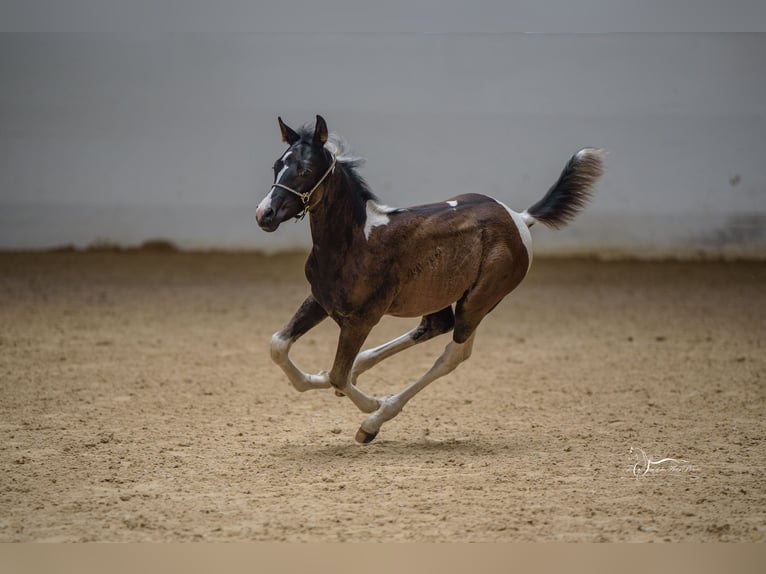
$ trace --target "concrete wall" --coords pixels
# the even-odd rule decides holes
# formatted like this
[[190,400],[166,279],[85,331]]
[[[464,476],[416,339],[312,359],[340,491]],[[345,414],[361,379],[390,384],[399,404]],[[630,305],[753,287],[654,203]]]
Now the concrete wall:
[[[274,24],[290,12],[271,6],[251,32],[215,30],[201,33],[146,28],[107,33],[60,33],[54,20],[22,34],[0,34],[0,248],[23,249],[100,242],[131,244],[162,237],[185,247],[279,249],[309,245],[308,224],[285,225],[274,235],[259,231],[254,222],[255,207],[272,182],[271,164],[283,151],[275,116],[297,126],[319,113],[369,161],[361,173],[389,206],[422,203],[469,191],[484,192],[522,210],[543,194],[572,152],[585,145],[607,148],[607,172],[595,202],[570,228],[557,232],[535,228],[534,239],[539,253],[711,254],[763,256],[766,245],[766,33],[719,33],[706,21],[677,19],[676,29],[598,33],[572,15],[576,33],[525,33],[503,24],[502,1],[484,11],[449,2],[431,20],[413,8],[411,17],[351,16],[337,8],[347,22],[321,14],[288,29]],[[628,9],[615,13],[625,22],[634,22]],[[27,30],[25,15],[19,8],[16,23]],[[753,21],[730,22],[725,30]]]

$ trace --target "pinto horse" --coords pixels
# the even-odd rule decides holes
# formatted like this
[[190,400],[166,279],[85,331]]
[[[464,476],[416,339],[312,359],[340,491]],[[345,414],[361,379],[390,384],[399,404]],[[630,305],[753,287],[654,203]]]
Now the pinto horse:
[[[271,356],[297,391],[332,388],[340,396],[346,396],[367,416],[356,434],[356,441],[366,444],[375,438],[383,423],[395,417],[410,399],[434,380],[449,373],[471,356],[476,329],[484,317],[524,279],[532,259],[530,227],[537,222],[558,229],[585,206],[603,169],[602,150],[584,148],[571,157],[557,181],[539,201],[525,211],[517,212],[497,200],[478,194],[459,195],[443,202],[396,209],[380,203],[357,172],[361,159],[352,157],[342,137],[329,133],[324,118],[317,116],[315,126],[294,130],[278,119],[283,141],[289,146],[274,165],[274,184],[255,212],[257,223],[264,231],[274,232],[284,220],[309,216],[313,246],[304,269],[312,291],[286,326],[271,338]],[[356,384],[359,375],[390,356],[452,330],[452,339],[429,371],[399,393],[378,398],[363,392]],[[329,315],[341,328],[332,370],[311,374],[304,373],[289,359],[289,349],[299,338]],[[369,333],[384,315],[423,318],[417,327],[388,343],[360,352]]]

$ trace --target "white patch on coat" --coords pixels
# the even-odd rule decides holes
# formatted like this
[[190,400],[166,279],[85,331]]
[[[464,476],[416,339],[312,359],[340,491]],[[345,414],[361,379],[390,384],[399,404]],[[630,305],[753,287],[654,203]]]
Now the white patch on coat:
[[390,219],[388,214],[396,210],[395,209],[384,205],[378,204],[372,200],[368,200],[366,203],[366,219],[364,229],[365,238],[368,240],[373,228],[388,224]]
[[528,227],[530,227],[536,223],[537,221],[531,214],[530,215],[526,209],[525,211],[521,212],[520,216],[527,226]]
[[457,201],[453,200],[448,200],[450,201],[446,201],[446,202],[449,206],[453,208],[457,207],[458,203]]
[[520,237],[528,255],[528,271],[532,261],[532,238],[526,221],[521,213],[516,212],[499,200],[495,199],[495,201],[505,209],[511,217],[519,232]]

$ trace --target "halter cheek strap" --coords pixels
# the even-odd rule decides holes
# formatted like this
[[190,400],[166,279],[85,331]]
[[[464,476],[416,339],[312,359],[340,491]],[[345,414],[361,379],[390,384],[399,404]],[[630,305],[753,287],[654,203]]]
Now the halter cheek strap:
[[285,185],[276,182],[272,184],[272,188],[277,187],[285,190],[299,197],[302,203],[303,207],[302,211],[295,216],[296,221],[302,220],[306,214],[310,212],[311,207],[309,203],[312,195],[315,191],[334,170],[336,162],[336,157],[333,153],[331,165],[312,188],[309,192],[301,193]]

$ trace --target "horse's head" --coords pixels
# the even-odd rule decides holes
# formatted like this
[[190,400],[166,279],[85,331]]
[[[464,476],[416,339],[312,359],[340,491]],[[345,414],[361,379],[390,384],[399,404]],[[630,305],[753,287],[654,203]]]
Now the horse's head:
[[278,119],[283,141],[290,146],[274,164],[274,182],[268,194],[260,203],[256,211],[256,219],[259,226],[267,232],[275,231],[284,220],[304,215],[315,205],[317,198],[312,199],[313,193],[333,170],[335,165],[334,155],[324,148],[328,138],[326,122],[321,116],[317,115],[314,131],[302,130],[300,134],[289,127],[279,117]]

